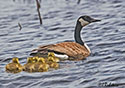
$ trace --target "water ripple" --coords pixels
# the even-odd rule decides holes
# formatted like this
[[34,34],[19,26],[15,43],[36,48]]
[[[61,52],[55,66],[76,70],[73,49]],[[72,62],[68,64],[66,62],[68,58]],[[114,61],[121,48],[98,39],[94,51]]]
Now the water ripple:
[[[124,36],[125,32],[124,28],[125,22],[124,18],[125,10],[125,4],[124,0],[92,0],[94,1],[88,0],[81,0],[79,4],[77,4],[77,1],[67,0],[51,0],[53,1],[48,0],[40,2],[41,6],[40,11],[43,19],[43,23],[42,27],[39,23],[38,16],[35,5],[36,5],[35,1],[27,0],[20,1],[16,0],[5,0],[7,1],[0,0],[1,5],[0,6],[0,14],[1,12],[0,19],[0,88],[40,88],[40,87],[47,88],[100,88],[99,83],[107,82],[108,83],[112,82],[117,83],[121,83],[125,81],[125,64],[124,66],[125,58],[125,48],[124,50],[125,44]],[[91,55],[87,58],[83,60],[79,61],[68,61],[60,62],[60,69],[42,73],[29,73],[23,72],[16,74],[5,73],[5,65],[9,63],[13,57],[19,57],[21,65],[22,64],[26,63],[26,59],[33,48],[34,49],[40,45],[51,44],[66,41],[74,41],[73,37],[76,21],[80,15],[88,15],[103,20],[99,23],[94,23],[89,25],[85,27],[81,34],[83,39],[88,45],[92,51]],[[20,22],[22,26],[22,30],[19,32],[18,22]],[[115,86],[112,88],[124,88],[125,85],[121,85],[116,87]]]

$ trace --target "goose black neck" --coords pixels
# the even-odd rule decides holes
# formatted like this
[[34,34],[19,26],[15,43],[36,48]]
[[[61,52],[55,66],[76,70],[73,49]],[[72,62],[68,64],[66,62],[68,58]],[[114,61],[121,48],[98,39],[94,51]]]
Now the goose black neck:
[[75,34],[74,35],[76,43],[78,43],[82,45],[84,45],[84,43],[81,38],[80,34],[82,27],[80,23],[80,22],[77,21],[77,23],[75,29]]

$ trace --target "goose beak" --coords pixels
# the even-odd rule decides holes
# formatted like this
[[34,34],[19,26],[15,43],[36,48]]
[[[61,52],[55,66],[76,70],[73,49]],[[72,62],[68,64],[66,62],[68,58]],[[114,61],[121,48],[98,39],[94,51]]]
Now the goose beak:
[[98,19],[94,19],[92,18],[90,22],[92,23],[93,22],[97,22],[102,21]]

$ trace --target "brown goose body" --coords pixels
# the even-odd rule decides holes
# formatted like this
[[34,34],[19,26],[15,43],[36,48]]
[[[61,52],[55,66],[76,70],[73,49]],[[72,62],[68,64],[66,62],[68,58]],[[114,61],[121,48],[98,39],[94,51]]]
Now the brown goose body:
[[38,52],[42,54],[43,53],[48,53],[50,51],[58,52],[64,54],[68,55],[70,57],[68,58],[75,59],[82,59],[88,57],[90,54],[90,52],[86,47],[79,44],[75,42],[61,42],[63,43],[51,44],[52,45],[39,46],[39,48],[38,49],[34,49],[33,51]]
[[78,18],[77,23],[75,29],[75,34],[74,32],[75,41],[77,42],[65,42],[54,44],[47,45],[41,46],[40,45],[38,49],[34,49],[32,53],[30,54],[33,55],[45,55],[49,52],[55,52],[53,53],[58,54],[67,55],[69,59],[71,59],[80,60],[85,58],[89,56],[91,52],[87,45],[83,42],[80,36],[80,34],[82,27],[83,27],[89,24],[90,23],[99,21],[101,20],[97,20],[92,18],[88,16],[82,16]]

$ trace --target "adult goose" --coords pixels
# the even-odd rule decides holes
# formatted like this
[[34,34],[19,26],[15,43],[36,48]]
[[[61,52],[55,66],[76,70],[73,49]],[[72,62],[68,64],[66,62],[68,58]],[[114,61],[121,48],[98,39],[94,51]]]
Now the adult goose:
[[100,21],[101,20],[91,18],[91,17],[86,15],[84,16],[80,16],[77,21],[74,34],[75,42],[62,42],[60,43],[47,45],[39,46],[38,49],[36,49],[32,50],[31,54],[29,55],[39,55],[43,56],[48,54],[48,52],[54,52],[55,56],[60,58],[63,59],[70,59],[77,60],[81,60],[89,56],[91,52],[89,48],[85,43],[86,42],[83,42],[80,36],[80,33],[83,27],[91,23]]

